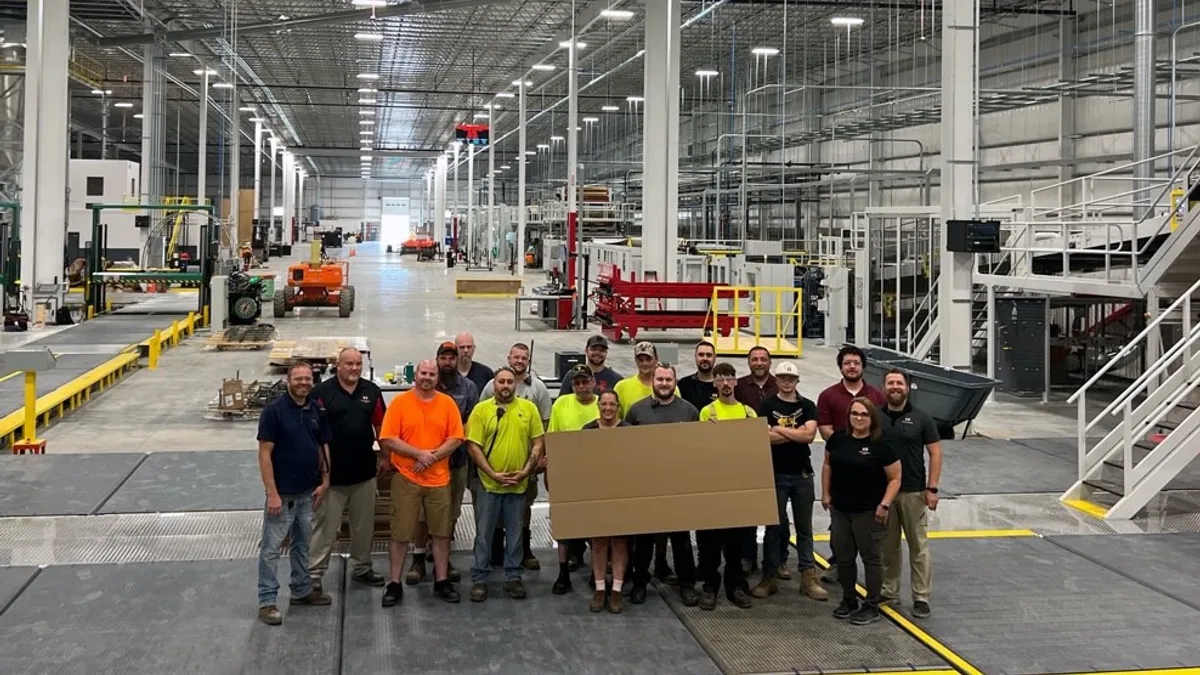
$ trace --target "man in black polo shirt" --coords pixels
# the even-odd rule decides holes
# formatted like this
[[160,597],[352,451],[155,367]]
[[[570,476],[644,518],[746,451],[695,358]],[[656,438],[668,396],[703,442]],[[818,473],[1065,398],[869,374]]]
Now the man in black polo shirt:
[[[936,510],[938,502],[938,487],[942,463],[939,432],[931,416],[911,405],[907,375],[902,371],[894,369],[885,374],[884,387],[888,405],[882,411],[885,438],[889,440],[901,463],[901,487],[892,505],[887,524],[887,534],[882,546],[883,578],[882,595],[886,601],[899,602],[902,563],[901,531],[907,541],[909,551],[914,618],[930,617],[931,566],[926,517],[927,510]],[[927,473],[924,458],[926,451],[930,459]]]
[[[625,420],[629,425],[641,425],[699,421],[699,412],[694,406],[676,395],[676,373],[673,366],[659,364],[653,372],[653,394],[633,404],[626,413]],[[668,533],[675,561],[680,597],[686,606],[694,606],[698,603],[699,595],[695,588],[695,563],[690,542],[690,532]],[[644,603],[650,578],[650,564],[654,552],[655,534],[642,534],[632,538],[634,550],[632,562],[633,586],[630,596],[631,603],[636,604]]]
[[327,421],[317,405],[309,397],[313,384],[312,368],[306,363],[297,363],[289,368],[287,376],[287,394],[266,406],[261,415],[257,438],[259,442],[258,458],[266,499],[258,567],[258,618],[268,625],[279,625],[283,618],[276,606],[278,588],[277,571],[280,549],[284,538],[290,538],[291,603],[295,605],[330,605],[331,598],[311,585],[308,561],[313,511],[330,485],[328,444],[331,434]]
[[707,341],[701,341],[695,347],[694,358],[697,371],[693,374],[680,379],[678,385],[681,397],[699,410],[708,405],[717,398],[717,391],[715,385],[713,371],[716,357],[714,344]]
[[385,411],[382,393],[377,385],[361,378],[363,355],[355,348],[346,348],[339,353],[336,364],[336,375],[315,386],[310,396],[325,410],[332,433],[330,443],[330,488],[316,514],[309,572],[315,589],[321,589],[331,550],[345,511],[349,508],[350,542],[350,559],[353,566],[352,580],[374,586],[384,586],[385,578],[372,569],[371,550],[374,529],[377,488],[376,475],[387,466],[377,458],[374,447]]
[[458,353],[457,367],[459,373],[475,384],[477,391],[481,391],[494,377],[493,370],[489,367],[474,360],[476,346],[472,335],[467,331],[456,336],[455,343]]

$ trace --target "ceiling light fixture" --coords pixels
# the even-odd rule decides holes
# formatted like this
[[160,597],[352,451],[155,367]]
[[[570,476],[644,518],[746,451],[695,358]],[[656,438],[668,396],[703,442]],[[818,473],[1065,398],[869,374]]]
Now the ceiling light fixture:
[[759,56],[774,56],[779,54],[779,49],[771,47],[759,47],[752,49],[752,54]]
[[369,105],[377,103],[377,99],[373,98],[359,98],[357,102],[360,104]]
[[363,130],[358,133],[361,135],[372,135],[375,133],[371,130]]
[[620,110],[619,106],[609,105],[605,105],[601,107],[601,111],[608,112],[616,112]]
[[202,75],[206,74],[212,76],[214,76],[218,74],[216,70],[210,69],[197,69],[193,71],[193,74],[198,75]]
[[629,102],[635,103],[644,102],[645,98],[638,96],[630,96],[625,99]]
[[538,144],[536,147],[540,150],[547,150],[551,147],[550,146],[549,144]]
[[830,21],[832,25],[842,27],[847,27],[847,28],[860,26],[864,24],[864,19],[860,17],[832,17]]
[[[520,86],[522,84],[520,80],[515,80],[511,83],[516,86]],[[524,86],[528,87],[533,85],[533,81],[525,81]]]
[[634,17],[634,12],[629,10],[607,9],[602,11],[600,15],[603,17],[614,20],[628,20]]
[[[559,47],[563,49],[569,49],[571,46],[571,41],[563,41],[559,43]],[[587,48],[587,43],[577,41],[576,46],[581,50]]]
[[595,117],[584,117],[583,119],[582,117],[582,122],[586,124],[591,123],[598,123],[599,119]]
[[386,0],[352,0],[351,5],[359,7],[382,7],[387,6]]
[[243,106],[238,108],[238,110],[244,112],[255,112],[256,108],[253,106]]
[[501,165],[500,168],[502,170],[507,170],[511,169],[511,166],[506,164],[505,165]]
[[383,34],[376,33],[356,33],[354,36],[356,40],[374,42],[381,42],[384,38]]
[[118,102],[114,104],[114,107],[119,108],[133,108],[134,104],[130,102]]
[[496,94],[496,98],[514,98],[516,95],[510,92],[500,92]]
[[695,76],[704,78],[708,77],[714,77],[719,75],[719,71],[707,69],[701,69],[695,71]]
[[177,58],[187,58],[192,56],[192,54],[185,52],[171,52],[168,57]]
[[359,124],[365,126],[371,126],[375,124],[376,123],[372,120],[360,120]]
[[357,93],[376,93],[378,89],[368,87],[358,88]]
[[360,160],[365,161],[370,161],[374,158],[373,157],[369,155],[364,155],[360,157]]
[[480,113],[475,113],[473,118],[478,120],[481,119],[489,119],[490,115],[484,111]]
[[374,110],[363,110],[359,111],[360,116],[365,116],[369,117],[374,116],[376,114]]
[[134,120],[135,119],[142,119],[144,118],[144,114],[140,113],[138,113],[133,115]]
[[234,89],[234,84],[226,82],[217,82],[212,84],[212,88],[223,89]]
[[90,92],[95,95],[105,95],[107,91],[99,89],[98,89],[94,89]]
[[555,70],[555,66],[553,64],[540,63],[534,64],[531,68],[538,71],[551,71]]
[[248,119],[249,122],[262,123],[268,121],[264,118],[258,117],[253,117]]
[[376,80],[379,78],[379,74],[375,73],[360,73],[356,75],[356,79],[369,80]]
[[525,154],[529,156],[536,156],[537,153],[534,151],[526,151],[526,153]]
[[552,136],[550,140],[553,142],[561,142],[565,140],[566,139],[562,136]]

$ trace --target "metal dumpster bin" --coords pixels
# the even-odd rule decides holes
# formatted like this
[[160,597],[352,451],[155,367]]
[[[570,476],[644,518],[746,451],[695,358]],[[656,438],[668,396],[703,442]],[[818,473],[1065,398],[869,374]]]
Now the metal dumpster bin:
[[884,377],[888,371],[894,368],[903,371],[908,377],[910,385],[910,399],[914,405],[928,413],[938,425],[944,439],[953,437],[953,426],[973,420],[999,381],[978,374],[943,367],[933,363],[917,360],[900,353],[877,347],[862,349],[868,360],[864,369],[864,379],[869,383],[882,389]]

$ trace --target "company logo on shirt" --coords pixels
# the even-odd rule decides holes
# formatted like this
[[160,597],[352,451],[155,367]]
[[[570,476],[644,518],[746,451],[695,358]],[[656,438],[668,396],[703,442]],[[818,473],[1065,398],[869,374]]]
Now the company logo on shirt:
[[871,454],[869,446],[864,446],[859,450],[859,454],[863,456],[868,456]]
[[771,412],[778,426],[785,428],[797,428],[797,417],[795,414],[787,415],[777,412]]
[[365,404],[370,404],[370,397],[364,394],[361,398],[361,402]]

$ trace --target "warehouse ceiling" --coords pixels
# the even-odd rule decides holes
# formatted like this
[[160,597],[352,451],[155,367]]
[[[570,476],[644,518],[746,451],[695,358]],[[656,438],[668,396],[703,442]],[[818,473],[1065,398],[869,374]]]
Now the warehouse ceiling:
[[[514,92],[513,79],[529,79],[530,150],[543,143],[553,153],[557,136],[565,131],[567,50],[559,46],[576,25],[580,33],[580,116],[589,118],[585,142],[617,143],[638,133],[642,90],[645,4],[656,0],[427,0],[384,4],[379,0],[72,0],[73,73],[72,118],[79,129],[98,130],[107,125],[109,140],[133,148],[140,145],[143,63],[147,43],[158,45],[158,61],[167,74],[164,113],[167,163],[186,173],[195,170],[202,67],[216,70],[211,83],[237,82],[237,89],[210,88],[215,104],[209,113],[210,173],[216,173],[227,154],[233,108],[255,108],[238,114],[243,156],[248,161],[255,115],[290,149],[305,158],[301,166],[321,176],[358,176],[362,141],[369,141],[373,178],[419,179],[435,154],[452,142],[455,122],[492,122],[494,141],[516,126],[515,99],[496,96]],[[763,81],[798,82],[868,69],[885,62],[922,58],[920,45],[940,32],[940,3],[930,0],[847,1],[839,0],[684,0],[681,83],[689,104],[729,102],[732,88]],[[1057,0],[988,0],[984,20],[995,24],[1055,20],[1069,5]],[[0,0],[0,18],[24,19],[26,0]],[[863,26],[846,31],[829,23],[833,16],[863,18]],[[498,146],[508,161],[516,154],[515,133]],[[776,56],[754,55],[753,48],[780,49]],[[693,73],[708,70],[718,73],[698,78]],[[110,111],[105,125],[102,97]]]

